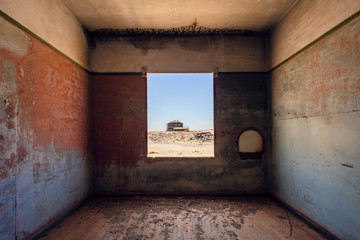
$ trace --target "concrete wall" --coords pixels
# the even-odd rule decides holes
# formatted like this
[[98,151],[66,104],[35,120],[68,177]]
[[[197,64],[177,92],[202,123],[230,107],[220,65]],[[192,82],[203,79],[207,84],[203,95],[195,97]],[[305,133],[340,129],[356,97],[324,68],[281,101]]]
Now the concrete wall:
[[[271,74],[272,130],[273,172],[273,192],[280,199],[310,218],[342,239],[358,239],[360,235],[360,147],[360,19],[359,15],[357,17],[310,47],[276,69]],[[313,17],[313,24],[302,27],[304,33],[311,32],[317,32],[317,21],[334,21],[330,18],[326,18],[326,8]],[[335,6],[339,15],[343,14],[341,6]],[[309,17],[313,10],[309,8],[309,13],[303,17]],[[356,5],[360,1],[351,1]],[[346,5],[347,1],[340,1]],[[291,24],[287,22],[279,25]],[[277,44],[285,44],[281,41]]]
[[297,2],[293,8],[279,23],[271,34],[270,38],[269,59],[269,67],[271,69],[315,40],[335,26],[339,24],[353,14],[360,10],[360,0],[302,0]]
[[263,72],[267,71],[267,58],[266,41],[265,37],[260,35],[246,36],[218,35],[220,36],[153,36],[110,38],[99,39],[91,53],[91,66],[93,71],[98,72],[141,72],[142,66],[148,66],[148,72],[155,73],[189,73],[213,72],[214,67],[218,67],[220,72]]
[[[88,195],[91,183],[91,167],[88,155],[89,139],[87,135],[89,126],[89,93],[88,89],[89,77],[88,73],[36,39],[0,17],[0,156],[0,239],[23,239],[28,237],[47,226],[59,217],[66,213],[76,204],[80,202]],[[37,15],[30,11],[34,17]]]
[[215,138],[215,158],[187,158],[181,157],[147,158],[147,88],[146,79],[141,77],[141,74],[95,75],[93,81],[93,118],[94,123],[92,132],[94,141],[94,193],[117,194],[161,194],[208,193],[212,194],[231,193],[251,193],[268,191],[268,171],[267,150],[261,158],[253,160],[241,160],[238,151],[237,139],[242,131],[247,128],[257,128],[267,141],[267,74],[232,74],[220,73],[218,78],[214,79],[214,116]]
[[30,0],[0,0],[0,10],[18,22],[26,28],[48,43],[74,61],[83,67],[87,69],[89,68],[88,44],[82,26],[73,14],[64,5],[61,0]]

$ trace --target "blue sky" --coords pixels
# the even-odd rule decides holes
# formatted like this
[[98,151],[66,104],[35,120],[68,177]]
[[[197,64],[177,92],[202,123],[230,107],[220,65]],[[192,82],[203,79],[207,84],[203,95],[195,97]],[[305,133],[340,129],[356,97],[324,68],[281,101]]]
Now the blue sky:
[[173,120],[178,120],[184,123],[184,126],[190,127],[190,130],[209,129],[213,129],[213,73],[208,74],[147,74],[148,88],[148,130],[166,130],[166,123],[167,123]]

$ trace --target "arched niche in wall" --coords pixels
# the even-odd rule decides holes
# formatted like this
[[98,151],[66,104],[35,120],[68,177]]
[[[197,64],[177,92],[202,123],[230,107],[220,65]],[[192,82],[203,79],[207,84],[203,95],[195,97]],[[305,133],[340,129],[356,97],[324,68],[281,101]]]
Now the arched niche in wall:
[[262,135],[255,129],[246,129],[239,135],[238,142],[238,150],[240,158],[244,160],[247,159],[261,159],[264,152],[264,139]]

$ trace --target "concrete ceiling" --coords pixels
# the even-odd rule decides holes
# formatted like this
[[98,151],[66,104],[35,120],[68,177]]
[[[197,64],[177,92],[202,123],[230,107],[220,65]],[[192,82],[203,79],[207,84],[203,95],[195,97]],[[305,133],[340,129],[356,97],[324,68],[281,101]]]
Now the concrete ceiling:
[[258,32],[266,31],[279,21],[284,14],[290,9],[297,0],[105,0],[62,0],[64,4],[68,7],[86,28],[90,31],[102,29],[166,29],[179,28],[192,25],[196,22],[197,26],[213,29],[233,29],[248,30]]

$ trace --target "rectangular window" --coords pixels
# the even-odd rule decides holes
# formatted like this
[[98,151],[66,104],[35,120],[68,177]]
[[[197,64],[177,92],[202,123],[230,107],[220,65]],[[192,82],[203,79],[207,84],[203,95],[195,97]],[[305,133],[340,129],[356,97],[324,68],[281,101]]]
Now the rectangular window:
[[210,74],[148,74],[147,84],[148,94],[148,157],[214,157],[214,139],[213,116],[213,73]]

